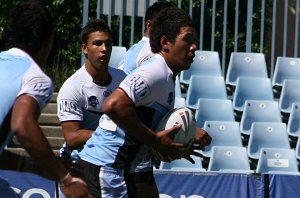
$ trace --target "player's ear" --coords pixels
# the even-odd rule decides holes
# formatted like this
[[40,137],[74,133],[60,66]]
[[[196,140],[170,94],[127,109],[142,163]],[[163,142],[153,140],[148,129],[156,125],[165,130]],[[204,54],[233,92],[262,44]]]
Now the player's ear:
[[81,49],[83,54],[85,55],[89,54],[87,52],[87,45],[83,43],[81,45]]
[[162,36],[160,40],[160,43],[163,51],[169,51],[169,45],[170,43],[167,38],[168,37]]

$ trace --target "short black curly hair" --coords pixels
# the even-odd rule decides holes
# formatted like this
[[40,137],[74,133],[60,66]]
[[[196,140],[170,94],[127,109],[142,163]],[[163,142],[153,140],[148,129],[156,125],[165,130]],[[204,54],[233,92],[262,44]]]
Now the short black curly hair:
[[7,48],[17,47],[25,51],[35,53],[39,51],[42,46],[53,34],[54,30],[53,19],[47,7],[37,0],[24,0],[11,11],[7,21],[6,26],[4,30],[4,37],[6,49]]
[[103,19],[91,19],[91,20],[87,22],[85,26],[82,28],[81,35],[81,43],[83,44],[87,44],[89,36],[91,33],[99,31],[102,32],[107,32],[110,36],[112,39],[112,33],[110,28],[107,24]]
[[175,42],[176,38],[179,33],[181,28],[184,27],[195,27],[192,19],[188,13],[181,9],[176,7],[172,7],[164,9],[164,11],[159,13],[157,17],[153,20],[150,31],[150,40],[151,50],[153,53],[157,53],[161,51],[162,47],[160,43],[161,38],[164,36],[171,42]]

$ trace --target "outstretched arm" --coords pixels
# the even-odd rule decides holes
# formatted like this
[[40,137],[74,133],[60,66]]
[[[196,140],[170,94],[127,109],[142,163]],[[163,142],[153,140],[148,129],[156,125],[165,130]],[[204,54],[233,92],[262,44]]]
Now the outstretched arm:
[[26,150],[34,160],[47,170],[52,177],[51,179],[62,182],[63,186],[62,189],[67,197],[91,197],[86,186],[81,179],[70,176],[64,166],[55,156],[47,140],[38,124],[38,119],[40,112],[39,106],[36,100],[30,96],[26,95],[20,95],[17,99],[15,104],[13,108],[11,120],[11,129],[14,134],[20,143]]

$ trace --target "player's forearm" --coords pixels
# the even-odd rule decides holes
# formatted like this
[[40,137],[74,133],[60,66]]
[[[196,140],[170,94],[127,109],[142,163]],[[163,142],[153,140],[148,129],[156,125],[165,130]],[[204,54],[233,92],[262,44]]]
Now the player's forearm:
[[68,131],[68,135],[65,135],[65,139],[68,147],[73,150],[76,149],[81,149],[85,144],[87,140],[91,137],[94,130],[82,129],[80,129],[75,131],[69,132]]
[[[58,181],[62,178],[67,174],[67,171],[63,165],[58,160],[55,156],[46,138],[43,134],[40,128],[37,124],[32,124],[32,121],[29,125],[29,122],[26,127],[22,128],[23,129],[17,128],[15,130],[15,134],[17,138],[20,143],[33,159],[33,160],[37,162],[41,167],[49,172],[49,179],[52,179]],[[34,137],[36,138],[31,138]]]

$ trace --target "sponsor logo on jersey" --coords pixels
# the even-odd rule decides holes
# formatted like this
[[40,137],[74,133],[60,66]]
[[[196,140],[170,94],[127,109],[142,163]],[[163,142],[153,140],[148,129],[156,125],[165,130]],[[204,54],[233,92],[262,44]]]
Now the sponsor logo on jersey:
[[59,103],[59,108],[61,112],[67,112],[78,115],[80,110],[79,108],[74,102],[66,100],[61,100]]
[[97,105],[98,103],[99,105],[99,102],[96,96],[92,96],[88,97],[88,104],[91,106],[95,108]]
[[107,97],[113,92],[111,90],[107,90],[103,92],[103,96],[106,97]]
[[130,87],[132,87],[133,88],[136,95],[137,95],[138,99],[142,98],[150,94],[150,92],[149,88],[147,84],[142,77],[137,75],[134,75],[130,77],[127,81],[129,83]]

